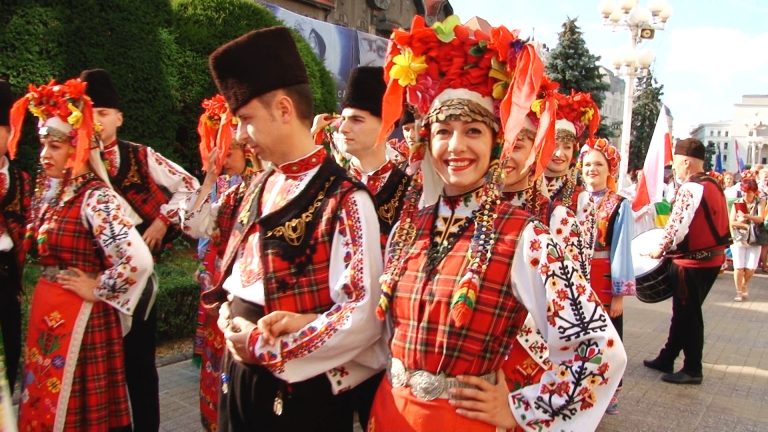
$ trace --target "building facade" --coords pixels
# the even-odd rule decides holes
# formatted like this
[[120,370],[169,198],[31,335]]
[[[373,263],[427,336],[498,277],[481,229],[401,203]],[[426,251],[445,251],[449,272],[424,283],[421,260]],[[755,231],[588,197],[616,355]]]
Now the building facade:
[[408,28],[414,15],[423,15],[429,24],[442,20],[454,12],[448,0],[270,0],[262,3],[269,3],[313,19],[347,27],[383,37],[388,38],[392,30],[399,27]]
[[[711,162],[712,167],[716,167],[717,149],[720,151],[722,167],[724,171],[734,172],[738,170],[738,160],[736,152],[736,140],[731,134],[731,121],[719,121],[721,122],[702,123],[692,130],[690,136],[700,140],[705,146],[715,149]],[[742,149],[740,152],[743,158],[744,152]]]
[[609,85],[609,89],[604,93],[605,99],[601,108],[601,117],[604,118],[604,123],[614,132],[616,137],[620,138],[623,118],[625,81],[608,68],[600,65],[600,70],[603,76],[603,81]]
[[[745,167],[753,166],[757,164],[768,165],[768,95],[743,95],[740,103],[734,104],[734,113],[733,120],[705,123],[700,124],[691,132],[692,136],[702,141],[706,146],[720,147],[723,169],[733,172],[739,170],[739,157]],[[714,158],[711,166],[716,166]]]

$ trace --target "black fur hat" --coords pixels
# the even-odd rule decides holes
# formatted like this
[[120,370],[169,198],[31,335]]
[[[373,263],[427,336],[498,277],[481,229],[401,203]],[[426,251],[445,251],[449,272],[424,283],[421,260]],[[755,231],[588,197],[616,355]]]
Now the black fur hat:
[[382,110],[382,101],[386,88],[386,84],[384,80],[384,72],[382,67],[362,66],[353,70],[351,74],[348,82],[344,99],[341,106],[345,107],[361,109],[369,112],[373,115],[380,118]]
[[220,92],[225,98],[232,112],[236,112],[254,98],[278,89],[309,82],[305,66],[289,30],[282,26],[278,26],[252,31],[217,48],[209,57],[209,66],[214,80]]
[[94,108],[109,108],[120,109],[120,103],[119,96],[113,84],[110,74],[105,69],[92,69],[84,70],[80,75],[80,79],[87,83],[86,94],[91,98]]
[[9,120],[11,108],[14,102],[14,99],[11,90],[10,84],[4,80],[0,80],[0,126],[9,126],[10,124]]

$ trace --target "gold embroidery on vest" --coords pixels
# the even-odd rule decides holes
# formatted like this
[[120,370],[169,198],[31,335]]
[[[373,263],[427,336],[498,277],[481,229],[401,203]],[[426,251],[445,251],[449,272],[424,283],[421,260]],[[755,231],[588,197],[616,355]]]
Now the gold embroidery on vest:
[[299,245],[302,241],[306,232],[306,224],[312,220],[314,211],[321,205],[328,189],[335,177],[331,177],[325,185],[323,191],[321,191],[306,211],[299,217],[290,220],[286,222],[281,226],[267,232],[264,238],[277,237],[283,237],[290,245],[295,246]]
[[123,183],[124,186],[127,186],[132,183],[137,184],[141,184],[142,182],[138,170],[134,155],[134,152],[129,150],[128,152],[129,160],[129,169],[126,178]]
[[408,177],[404,177],[397,189],[395,194],[392,199],[388,202],[381,205],[377,210],[377,214],[384,220],[389,224],[392,224],[397,212],[397,209],[400,201],[400,197],[404,191],[407,181]]

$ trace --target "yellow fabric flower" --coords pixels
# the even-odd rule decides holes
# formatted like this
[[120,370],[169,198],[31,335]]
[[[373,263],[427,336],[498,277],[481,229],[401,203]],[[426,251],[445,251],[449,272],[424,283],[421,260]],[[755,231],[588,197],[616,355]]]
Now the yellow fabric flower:
[[580,120],[584,124],[586,124],[590,122],[594,115],[594,109],[592,108],[584,108],[586,109],[582,109],[583,113]]
[[40,119],[44,119],[45,117],[44,113],[43,113],[42,109],[36,106],[29,106],[29,111],[36,117]]
[[504,98],[509,84],[511,80],[510,76],[506,72],[506,65],[494,58],[492,60],[492,67],[489,73],[489,77],[499,80],[499,81],[493,84],[492,93],[492,98],[499,100]]
[[390,77],[397,79],[400,86],[404,87],[415,84],[417,76],[428,68],[425,61],[425,56],[414,56],[412,50],[406,47],[402,52],[393,58],[394,65],[390,71]]
[[77,107],[70,103],[67,106],[71,113],[67,119],[68,123],[75,129],[79,128],[82,122],[83,115],[81,111]]
[[537,99],[532,103],[531,110],[532,111],[540,118],[541,116],[541,112],[544,104],[544,100],[542,99]]

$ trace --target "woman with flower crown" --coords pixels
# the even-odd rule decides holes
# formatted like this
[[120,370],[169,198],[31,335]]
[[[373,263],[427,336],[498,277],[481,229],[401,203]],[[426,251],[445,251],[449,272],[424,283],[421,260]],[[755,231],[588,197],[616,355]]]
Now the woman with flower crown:
[[[223,96],[218,94],[211,98],[203,100],[204,111],[199,120],[198,131],[200,138],[200,154],[206,176],[200,188],[187,199],[180,209],[181,226],[187,234],[200,239],[198,245],[198,257],[202,262],[195,276],[200,284],[201,294],[213,288],[220,275],[220,261],[224,254],[229,234],[221,232],[224,227],[218,224],[202,227],[189,220],[187,211],[206,198],[221,205],[231,205],[234,201],[229,198],[229,204],[219,200],[228,189],[245,190],[255,173],[261,170],[261,165],[253,150],[233,138],[237,122],[232,115]],[[201,300],[199,305],[194,349],[201,361],[199,393],[201,421],[205,431],[216,431],[218,419],[218,406],[222,356],[225,349],[225,337],[217,325],[218,311],[205,308]],[[205,220],[209,222],[216,222],[212,219]],[[230,212],[224,211],[222,215]]]
[[[419,170],[406,197],[403,213],[390,241],[378,313],[392,323],[392,359],[373,405],[369,431],[474,431],[521,428],[528,430],[552,429],[595,430],[627,363],[622,344],[586,281],[544,225],[501,199],[504,165],[539,89],[544,68],[534,49],[504,27],[493,28],[489,34],[460,25],[456,16],[428,28],[421,17],[415,17],[410,31],[394,31],[385,67],[389,84],[384,101],[382,133],[399,118],[403,97],[418,109],[428,136]],[[549,346],[553,367],[536,383],[510,392],[501,371],[515,335],[529,311]],[[553,123],[553,105],[542,114],[544,124]],[[532,160],[536,170],[544,170],[540,160]]]
[[[584,262],[589,258],[591,249],[585,243],[579,234],[579,225],[568,199],[549,198],[546,188],[547,179],[543,175],[552,165],[551,158],[564,154],[564,149],[570,151],[562,140],[562,120],[558,119],[553,126],[551,116],[542,123],[542,113],[551,112],[552,105],[556,108],[558,118],[568,106],[563,104],[564,96],[556,92],[558,85],[545,76],[539,90],[539,94],[525,120],[506,161],[503,194],[503,199],[514,206],[530,213],[550,228],[550,233],[570,259],[575,262],[580,270],[585,268]],[[542,374],[552,368],[547,344],[540,331],[536,328],[532,315],[528,314],[517,334],[503,369],[508,387],[514,390],[539,382]],[[593,115],[599,119],[599,114],[594,106]],[[571,195],[573,189],[567,188],[567,198]],[[595,129],[590,129],[591,136]]]
[[133,311],[153,268],[151,254],[135,228],[136,216],[111,188],[94,139],[92,104],[85,92],[85,84],[76,78],[60,85],[54,81],[38,87],[30,85],[28,93],[14,104],[11,113],[10,155],[15,155],[24,115],[28,108],[39,120],[38,133],[41,145],[40,160],[41,167],[32,208],[32,222],[28,228],[28,246],[32,246],[42,268],[40,278],[33,292],[30,308],[19,418],[20,430],[80,430],[97,431],[132,430],[123,359],[122,337],[130,328]]
[[[616,193],[616,182],[620,159],[619,151],[606,140],[590,138],[581,149],[577,165],[581,170],[585,190],[578,195],[577,216],[585,242],[593,248],[589,251],[590,259],[583,261],[585,275],[589,275],[591,284],[600,301],[604,306],[620,336],[623,336],[623,296],[635,295],[635,281],[631,251],[631,241],[634,231],[633,218],[629,201]],[[618,413],[618,389],[612,399],[607,412],[612,415]]]

